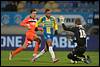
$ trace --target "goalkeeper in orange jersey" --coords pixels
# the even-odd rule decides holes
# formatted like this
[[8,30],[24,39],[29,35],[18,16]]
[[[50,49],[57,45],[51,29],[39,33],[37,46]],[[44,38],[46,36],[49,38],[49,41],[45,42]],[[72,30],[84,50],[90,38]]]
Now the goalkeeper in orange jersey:
[[26,32],[26,36],[24,44],[20,47],[15,50],[10,52],[9,59],[10,60],[19,53],[23,50],[27,48],[29,44],[31,44],[33,40],[37,42],[34,43],[36,44],[34,50],[34,54],[32,55],[36,56],[38,52],[39,46],[39,45],[41,42],[40,38],[37,36],[36,31],[41,31],[42,33],[43,29],[42,28],[36,27],[36,24],[37,20],[36,15],[37,11],[34,9],[31,10],[31,15],[30,15],[23,20],[20,24],[22,26],[28,28],[28,31]]

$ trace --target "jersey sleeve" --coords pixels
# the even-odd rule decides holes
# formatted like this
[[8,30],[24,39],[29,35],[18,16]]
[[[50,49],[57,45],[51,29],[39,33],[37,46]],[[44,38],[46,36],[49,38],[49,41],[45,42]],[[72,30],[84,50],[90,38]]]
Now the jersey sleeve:
[[70,28],[66,27],[64,23],[62,23],[62,26],[65,31],[70,31],[74,32],[75,30],[75,28],[73,27]]
[[42,21],[42,17],[40,17],[40,19],[36,22],[36,26],[37,28]]
[[28,18],[26,18],[19,24],[22,26],[26,26],[26,25],[28,22]]
[[55,17],[53,17],[54,19],[54,29],[57,30],[58,30],[58,25],[56,21]]

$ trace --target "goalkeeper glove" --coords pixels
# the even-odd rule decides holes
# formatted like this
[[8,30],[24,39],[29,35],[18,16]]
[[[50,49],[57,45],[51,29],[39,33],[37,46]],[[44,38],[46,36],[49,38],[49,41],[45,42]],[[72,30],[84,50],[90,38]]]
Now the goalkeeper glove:
[[62,16],[59,17],[61,23],[64,23],[64,17]]

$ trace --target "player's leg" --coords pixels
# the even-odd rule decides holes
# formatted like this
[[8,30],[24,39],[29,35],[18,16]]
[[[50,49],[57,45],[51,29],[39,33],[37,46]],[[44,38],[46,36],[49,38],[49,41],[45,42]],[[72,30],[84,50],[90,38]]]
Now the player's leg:
[[90,57],[88,55],[84,55],[84,54],[86,51],[86,44],[85,46],[86,42],[86,39],[84,37],[82,40],[81,38],[78,42],[79,45],[83,45],[83,47],[80,47],[78,50],[79,53],[76,55],[79,57],[81,57],[81,59],[84,63],[89,64],[91,61]]
[[39,47],[41,42],[40,37],[39,39],[38,37],[34,39],[35,42],[36,40],[35,45],[33,56],[34,58],[38,53]]
[[51,40],[49,41],[48,39],[45,43],[45,48],[37,55],[35,55],[37,56],[33,58],[32,61],[33,62],[38,58],[41,56],[49,49],[50,54],[54,63],[58,61],[59,60],[55,58],[55,54],[52,47],[51,42],[52,44]]
[[49,51],[49,47],[46,40],[45,43],[45,50],[46,52]]
[[86,55],[82,55],[80,56],[81,60],[82,61],[87,64],[91,63],[91,59],[90,56]]
[[9,59],[9,60],[13,59],[11,58],[15,56],[23,50],[27,48],[27,46],[31,43],[32,39],[33,38],[29,35],[31,35],[30,32],[26,32],[26,36],[24,44],[20,47],[15,50],[10,52]]
[[[37,56],[32,59],[32,63],[33,62],[38,58],[43,55],[43,54],[49,50],[50,51],[50,46],[48,46],[48,43],[46,38],[45,40],[45,46],[42,50]],[[53,52],[54,57],[55,59],[55,54]],[[51,50],[52,52],[52,47]],[[51,54],[52,53],[50,53],[50,54]],[[52,57],[53,57],[53,56],[52,55]]]
[[78,57],[80,56],[84,57],[83,54],[85,51],[85,49],[80,48],[85,45],[81,44],[83,43],[81,39],[80,38],[77,42],[77,47],[71,52],[76,56],[73,56],[80,59],[79,61],[81,61],[81,59]]
[[80,54],[76,55],[82,59],[80,60],[87,64],[91,63],[91,60],[89,56],[88,55],[84,55],[84,54],[86,50],[86,49],[87,48],[83,47],[79,49]]
[[10,52],[9,59],[10,60],[19,53],[23,50],[27,48],[27,46],[32,42],[28,40],[27,39],[26,37],[24,44],[20,47],[15,50]]
[[80,59],[76,57],[76,56],[71,53],[70,52],[67,56],[69,60],[70,58],[70,62],[74,64],[75,63],[79,63],[77,62],[81,60]]
[[77,54],[78,53],[78,49],[76,47],[72,52],[67,55],[68,59],[72,60],[71,61],[71,63],[78,63],[76,62],[81,61],[81,59],[77,57],[76,53]]
[[37,56],[36,58],[40,57],[42,55],[46,52],[48,51],[48,47],[47,42],[45,42],[45,46],[42,50]]
[[41,51],[41,52],[34,57],[32,58],[32,62],[36,61],[36,59],[43,55],[46,51],[47,53],[48,47],[48,46],[46,42],[45,41],[45,46]]
[[[34,61],[45,53],[47,48],[47,41],[46,43],[47,38],[47,34],[44,34],[45,45],[41,52],[39,54],[32,58],[32,62],[34,62]],[[42,44],[42,46],[43,46],[43,45]]]
[[59,60],[55,58],[55,54],[52,47],[52,42],[50,38],[51,36],[49,34],[49,39],[47,34],[43,37],[45,37],[45,42],[46,40],[45,44],[45,48],[34,58],[31,60],[33,61],[42,55],[46,52],[46,47],[48,44],[49,50],[49,51],[51,55],[53,62],[57,62]]
[[52,45],[52,40],[51,39],[47,39],[47,44],[49,48],[49,52],[51,56],[52,60],[54,63],[58,61],[58,60],[55,56],[55,55]]
[[86,48],[84,47],[80,47],[78,50],[77,56],[80,57],[85,58],[84,52],[85,54]]

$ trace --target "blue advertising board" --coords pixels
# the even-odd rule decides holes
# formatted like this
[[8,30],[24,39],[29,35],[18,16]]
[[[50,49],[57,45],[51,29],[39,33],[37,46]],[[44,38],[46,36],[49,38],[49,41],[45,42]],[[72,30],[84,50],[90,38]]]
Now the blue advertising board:
[[1,22],[2,24],[13,25],[19,25],[22,20],[29,14],[27,13],[22,13],[10,12],[1,12]]
[[[25,35],[2,35],[1,38],[1,50],[11,50],[21,46],[23,44],[25,37]],[[53,44],[52,42],[54,50],[68,50],[77,46],[77,44],[76,43],[72,43],[74,42],[70,40],[69,41],[67,37],[63,35],[61,35],[53,37]],[[87,41],[86,47],[87,45],[87,50],[99,50],[99,37],[97,36],[88,36],[86,41]],[[44,48],[45,41],[44,40],[43,36],[41,35],[39,36],[42,41],[41,45],[40,46],[40,50]],[[35,45],[35,41],[33,41],[31,45],[30,44],[26,50],[33,50],[33,49]]]

